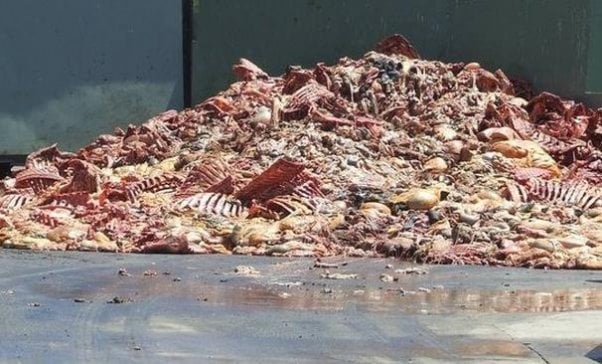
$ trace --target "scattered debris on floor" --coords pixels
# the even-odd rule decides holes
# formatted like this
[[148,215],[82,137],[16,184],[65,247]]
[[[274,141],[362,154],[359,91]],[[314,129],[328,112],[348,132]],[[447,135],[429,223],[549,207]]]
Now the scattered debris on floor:
[[380,277],[379,277],[382,282],[388,283],[393,282],[399,279],[392,276],[393,275],[385,274],[381,274]]
[[258,270],[251,266],[244,266],[240,265],[242,266],[237,266],[234,270],[235,273],[239,275],[248,276],[256,276],[260,274]]
[[106,302],[109,304],[119,304],[135,302],[131,299],[126,297],[115,296],[114,298]]
[[429,272],[425,269],[417,267],[411,267],[413,268],[400,269],[396,269],[395,272],[397,274],[416,275],[424,275],[428,273]]
[[357,279],[359,275],[355,274],[353,274],[347,273],[349,274],[341,273],[331,273],[327,271],[325,274],[321,274],[320,277],[325,279],[340,280],[353,279]]

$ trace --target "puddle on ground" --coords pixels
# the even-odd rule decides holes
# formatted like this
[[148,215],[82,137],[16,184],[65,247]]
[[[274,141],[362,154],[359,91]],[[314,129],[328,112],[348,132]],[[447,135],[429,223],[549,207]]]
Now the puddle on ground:
[[51,282],[42,282],[33,286],[34,292],[47,296],[64,299],[81,298],[92,301],[107,301],[116,296],[133,299],[134,303],[151,299],[172,301],[182,300],[187,302],[198,301],[204,304],[227,306],[268,307],[298,310],[323,310],[338,311],[351,308],[374,312],[399,312],[415,314],[438,314],[467,311],[511,313],[530,312],[558,312],[602,309],[602,287],[574,289],[542,290],[513,290],[457,289],[435,288],[423,291],[406,291],[371,288],[358,289],[354,287],[329,284],[329,288],[319,284],[292,284],[288,286],[280,284],[267,284],[252,280],[229,280],[218,283],[199,282],[198,280],[185,278],[181,281],[174,282],[174,277],[159,274],[153,277],[115,277],[112,272],[110,278],[102,273],[96,280],[92,277],[73,276],[69,278]]
[[204,289],[204,296],[211,302],[227,305],[272,306],[284,309],[315,310],[342,310],[350,306],[369,311],[373,311],[436,314],[465,311],[512,313],[529,312],[558,312],[602,309],[602,290],[562,290],[542,292],[528,290],[508,291],[444,290],[410,293],[390,292],[379,290],[368,290],[352,292],[339,292],[325,293],[320,290],[272,290],[261,287],[228,289],[223,288]]
[[427,346],[417,343],[410,348],[411,355],[415,357],[427,358],[439,360],[446,360],[454,362],[461,359],[465,360],[470,359],[476,360],[480,358],[487,358],[488,363],[494,358],[513,359],[532,358],[533,354],[527,346],[519,342],[508,340],[481,340],[474,338],[467,339],[462,337],[448,337],[445,341],[435,343],[431,346]]
[[460,353],[464,357],[490,357],[494,356],[505,357],[528,357],[532,355],[532,352],[523,344],[519,342],[497,340],[485,341],[482,341],[459,344],[456,347],[456,351]]
[[282,309],[307,310],[342,310],[351,306],[373,312],[394,312],[436,314],[463,311],[496,312],[505,313],[536,312],[558,312],[602,309],[602,290],[560,290],[543,292],[528,290],[504,291],[449,290],[442,289],[429,292],[406,292],[403,296],[400,292],[379,290],[365,290],[350,292],[333,290],[331,294],[316,288],[306,290],[301,287],[286,289],[279,287],[275,289],[258,286],[203,285],[199,286],[186,285],[163,287],[155,282],[134,287],[114,286],[105,286],[92,289],[76,289],[69,291],[51,293],[46,285],[45,294],[65,298],[79,298],[98,299],[98,294],[105,294],[107,301],[115,296],[131,297],[136,301],[143,301],[149,298],[191,299],[217,305],[272,307]]

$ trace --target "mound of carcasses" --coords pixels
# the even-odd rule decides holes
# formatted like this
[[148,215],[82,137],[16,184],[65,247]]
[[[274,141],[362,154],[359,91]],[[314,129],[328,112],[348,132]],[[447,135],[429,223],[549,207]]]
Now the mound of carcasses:
[[61,152],[54,146],[30,154],[23,170],[3,182],[0,200],[0,241],[4,248],[162,253],[212,253],[287,256],[396,256],[420,262],[601,269],[602,261],[602,194],[598,188],[602,177],[601,128],[602,112],[545,92],[533,98],[524,82],[509,80],[500,69],[492,74],[475,63],[449,63],[422,60],[406,39],[397,34],[384,40],[359,60],[343,58],[335,65],[318,64],[312,69],[290,66],[282,77],[272,77],[244,58],[232,68],[239,81],[214,97],[182,112],[168,111],[139,125],[102,136],[76,153]]

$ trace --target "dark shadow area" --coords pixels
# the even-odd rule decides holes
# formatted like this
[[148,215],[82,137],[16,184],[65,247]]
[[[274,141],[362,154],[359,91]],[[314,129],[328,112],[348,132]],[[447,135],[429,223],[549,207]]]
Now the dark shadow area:
[[0,155],[0,179],[12,175],[11,168],[17,166],[21,166],[24,164],[26,157],[25,155]]
[[600,344],[585,355],[587,358],[595,361],[599,363],[602,363],[602,344]]
[[9,176],[11,171],[12,163],[8,162],[0,162],[0,178],[3,178]]
[[183,106],[187,108],[191,106],[192,88],[192,54],[193,32],[192,28],[193,12],[193,0],[182,0],[182,61],[183,101]]

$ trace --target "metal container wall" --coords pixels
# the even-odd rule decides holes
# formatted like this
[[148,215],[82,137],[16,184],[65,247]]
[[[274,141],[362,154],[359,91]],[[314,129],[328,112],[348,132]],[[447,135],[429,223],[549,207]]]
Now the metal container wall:
[[230,69],[239,57],[247,57],[272,74],[282,74],[288,64],[314,65],[318,61],[333,63],[341,56],[359,57],[383,37],[395,33],[404,34],[425,58],[449,61],[476,61],[491,69],[502,68],[508,75],[528,80],[539,90],[546,90],[602,106],[602,4],[599,0],[384,0],[348,0],[328,1],[306,0],[268,0],[258,1],[236,0],[195,0],[193,20],[194,41],[192,50],[193,102],[198,101],[224,88],[232,79]]
[[[307,0],[188,0],[193,2],[190,76],[192,99],[195,103],[223,89],[232,81],[231,66],[240,56],[249,58],[272,74],[282,74],[288,64],[300,64],[309,67],[320,61],[332,63],[342,56],[359,57],[384,36],[394,33],[406,34],[425,58],[449,61],[477,61],[491,69],[502,68],[508,75],[529,80],[537,88],[602,106],[602,0],[378,0],[345,0],[329,1]],[[96,135],[133,122],[139,122],[166,109],[184,107],[183,79],[189,70],[183,69],[182,24],[182,1],[146,0],[56,0],[42,5],[36,0],[7,0],[0,3],[0,154],[22,154],[57,141],[62,149],[73,150],[91,141]]]
[[166,109],[183,107],[182,80],[182,6],[180,1],[150,0],[56,0],[50,1],[28,0],[2,0],[0,4],[0,154],[17,154],[28,153],[37,148],[57,142],[62,149],[73,150],[93,140],[98,134],[112,131],[114,127],[142,121]]

